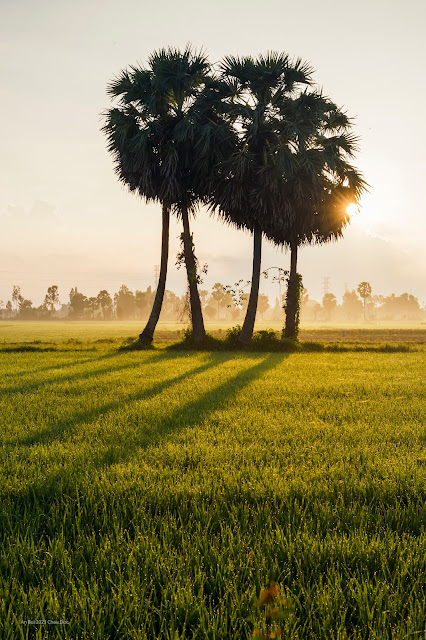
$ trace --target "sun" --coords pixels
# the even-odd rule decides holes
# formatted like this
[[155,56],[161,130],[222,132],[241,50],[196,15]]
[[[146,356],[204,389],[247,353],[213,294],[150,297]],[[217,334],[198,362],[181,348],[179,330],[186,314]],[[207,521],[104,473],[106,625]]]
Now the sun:
[[347,214],[351,217],[356,214],[359,213],[359,207],[358,205],[354,203],[350,203],[347,207],[346,210]]

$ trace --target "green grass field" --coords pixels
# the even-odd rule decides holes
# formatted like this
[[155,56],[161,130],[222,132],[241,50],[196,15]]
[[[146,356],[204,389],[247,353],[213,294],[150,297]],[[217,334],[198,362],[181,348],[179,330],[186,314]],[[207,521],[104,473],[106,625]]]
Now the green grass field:
[[[293,640],[394,639],[425,639],[426,597],[426,498],[425,349],[421,346],[406,353],[176,353],[162,348],[139,352],[119,352],[116,343],[94,342],[108,337],[121,338],[138,332],[112,324],[94,332],[92,323],[10,323],[10,329],[0,324],[0,339],[9,343],[35,340],[64,342],[74,337],[84,344],[52,352],[0,352],[1,393],[0,639],[43,638],[113,640],[245,639],[262,626],[262,614],[254,605],[262,589],[274,579],[286,599],[280,624],[284,638]],[[67,621],[62,625],[21,624],[27,621]]]

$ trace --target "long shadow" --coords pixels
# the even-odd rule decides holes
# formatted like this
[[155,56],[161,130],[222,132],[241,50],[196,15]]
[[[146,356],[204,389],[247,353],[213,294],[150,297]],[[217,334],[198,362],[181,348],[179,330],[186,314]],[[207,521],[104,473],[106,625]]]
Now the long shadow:
[[[28,375],[32,376],[39,373],[77,366],[83,364],[105,359],[118,355],[117,350],[104,355],[100,355],[93,358],[93,357],[72,361],[65,363],[58,362],[57,364],[28,370],[28,368],[13,372],[7,372],[2,374],[2,378],[7,378],[18,377],[22,375]],[[65,352],[54,352],[59,356],[63,356]],[[69,354],[72,355],[76,352],[70,351]]]
[[[64,382],[74,381],[82,379],[86,379],[112,372],[131,368],[135,368],[164,359],[167,354],[158,352],[143,360],[130,363],[126,365],[120,363],[118,366],[104,367],[62,376],[57,376],[46,379],[19,385],[11,386],[0,389],[0,397],[3,395],[9,395],[15,393],[27,392],[54,384],[60,384]],[[104,361],[114,358],[119,358],[124,354],[116,352],[101,357],[83,361],[79,361],[79,364],[87,364],[85,363]]]
[[[255,379],[261,376],[281,363],[289,354],[276,354],[270,354],[265,358],[260,354],[261,362],[241,371],[217,387],[198,397],[196,401],[179,407],[176,411],[160,422],[155,421],[155,430],[141,433],[125,443],[125,447],[112,446],[95,462],[95,466],[104,467],[112,464],[126,462],[135,455],[135,451],[149,447],[154,446],[171,435],[183,429],[191,428],[204,420],[211,414],[222,407],[234,396]],[[182,421],[183,414],[187,417]]]
[[[73,459],[72,467],[65,466],[55,473],[50,475],[20,493],[22,500],[26,492],[30,496],[47,496],[63,490],[64,485],[69,486],[70,481],[75,488],[79,476],[94,468],[104,468],[113,464],[127,462],[140,450],[157,444],[171,435],[181,430],[190,428],[203,421],[211,414],[222,407],[233,397],[251,382],[279,364],[289,354],[269,354],[266,358],[260,354],[249,354],[254,358],[262,360],[253,366],[245,369],[208,392],[198,397],[196,401],[179,406],[171,415],[159,422],[155,422],[150,431],[145,430],[134,435],[129,443],[128,437],[121,446],[113,445],[89,463],[79,464],[78,459]],[[207,362],[182,374],[166,380],[146,390],[129,395],[119,401],[111,401],[90,411],[82,412],[69,420],[57,423],[53,426],[7,446],[12,447],[48,443],[67,431],[84,422],[95,419],[101,415],[119,408],[123,402],[134,402],[153,397],[183,380],[196,375],[234,358],[235,353],[210,354]],[[182,415],[187,415],[186,419],[182,421]]]
[[[79,485],[81,480],[97,470],[103,470],[114,464],[128,462],[142,449],[156,445],[172,435],[200,424],[215,411],[225,406],[227,402],[254,380],[277,366],[289,354],[271,354],[266,357],[260,354],[253,357],[262,360],[253,366],[238,373],[217,387],[198,397],[195,401],[180,406],[169,416],[158,423],[151,423],[151,431],[137,432],[130,443],[127,438],[120,448],[113,445],[92,461],[73,459],[71,466],[67,465],[35,482],[20,489],[5,492],[0,503],[0,543],[3,537],[2,528],[7,536],[11,526],[15,533],[20,530],[20,521],[23,512],[27,515],[23,527],[28,528],[28,517],[33,518],[33,533],[39,537],[45,535],[54,536],[56,531],[50,529],[49,518],[40,517],[40,513],[48,513],[51,506],[58,498],[64,500],[64,495],[68,495],[70,500],[81,499]],[[207,363],[140,393],[131,395],[127,400],[135,401],[154,395],[184,379],[223,363],[236,356],[229,354],[212,354]],[[80,414],[75,422],[96,417],[99,413],[117,408],[121,403],[111,402],[92,412]],[[59,434],[57,431],[46,431],[39,434],[38,440],[33,438],[21,444],[31,444],[35,442],[45,442]],[[66,429],[70,424],[60,424],[59,429]],[[93,520],[87,520],[87,526],[93,526]],[[187,417],[182,421],[182,414]]]
[[[16,440],[12,446],[31,446],[35,444],[46,443],[57,438],[66,431],[75,427],[85,422],[94,420],[101,415],[119,408],[124,403],[128,403],[150,398],[154,397],[166,389],[191,376],[199,374],[217,364],[217,359],[211,353],[205,363],[197,367],[191,369],[171,378],[166,379],[150,388],[130,394],[124,397],[122,395],[119,400],[113,400],[96,407],[88,411],[84,411],[74,415],[67,419],[57,422],[49,428],[41,430],[21,440]],[[169,354],[165,353],[158,357],[162,359],[170,358]],[[177,358],[172,356],[172,359],[182,358],[182,355]],[[131,366],[139,366],[140,362],[136,364]]]

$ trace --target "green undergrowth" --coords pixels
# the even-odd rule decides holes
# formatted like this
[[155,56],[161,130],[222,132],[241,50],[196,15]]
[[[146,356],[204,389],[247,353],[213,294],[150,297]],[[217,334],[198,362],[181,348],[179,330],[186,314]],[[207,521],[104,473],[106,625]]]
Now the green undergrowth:
[[37,341],[7,342],[0,343],[0,353],[87,352],[102,351],[106,349],[122,351],[151,351],[155,350],[215,352],[227,351],[244,352],[294,353],[299,352],[359,352],[400,353],[422,350],[422,345],[416,345],[412,343],[350,342],[300,341],[288,339],[281,339],[277,333],[271,330],[263,330],[254,332],[250,345],[242,345],[238,343],[239,327],[227,331],[225,338],[209,334],[202,343],[198,343],[193,340],[192,331],[185,331],[182,339],[175,342],[163,338],[158,342],[147,343],[131,337],[125,339],[119,338],[106,338],[91,340],[68,339],[62,342]]
[[[242,328],[238,326],[228,330],[224,339],[208,334],[202,343],[194,341],[192,331],[188,330],[184,332],[184,336],[180,341],[170,344],[167,348],[171,350],[218,351],[274,352],[278,353],[311,352],[379,352],[390,353],[415,351],[416,347],[408,344],[400,343],[353,343],[310,341],[300,341],[281,337],[274,330],[263,330],[254,332],[250,345],[241,345],[238,340]],[[137,342],[126,345],[129,350],[148,347]]]

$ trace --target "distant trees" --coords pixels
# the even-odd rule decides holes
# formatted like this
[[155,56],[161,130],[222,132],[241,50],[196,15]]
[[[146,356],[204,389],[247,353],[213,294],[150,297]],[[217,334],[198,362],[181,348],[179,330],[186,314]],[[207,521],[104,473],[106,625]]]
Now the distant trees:
[[[128,286],[123,284],[113,296],[105,289],[101,290],[98,295],[88,298],[74,287],[70,293],[70,307],[69,318],[74,319],[96,318],[106,320],[116,319],[121,320],[139,320],[148,319],[155,295],[155,293],[150,286],[144,291],[137,290],[131,291]],[[161,315],[162,319],[177,319],[183,300],[170,291],[165,289]]]
[[215,283],[212,289],[211,296],[212,300],[216,303],[217,307],[217,319],[220,319],[220,310],[223,303],[224,297],[225,299],[226,293],[224,287],[221,283]]
[[259,293],[258,300],[257,312],[261,317],[263,321],[263,319],[264,313],[267,312],[270,307],[269,299],[267,295]]
[[129,319],[134,319],[135,315],[135,311],[136,305],[134,294],[126,285],[122,284],[118,292],[114,296],[114,302],[116,311],[116,315],[118,320]]
[[85,295],[78,291],[77,287],[73,287],[69,293],[70,307],[70,317],[74,319],[83,319],[87,308],[87,299]]
[[218,282],[213,285],[211,292],[203,291],[203,308],[209,319],[224,320],[232,317],[232,309],[234,306],[232,295],[222,283]]
[[46,295],[42,306],[48,311],[53,314],[55,310],[55,305],[59,304],[59,294],[57,285],[53,285],[48,287]]
[[108,291],[104,289],[99,292],[97,296],[97,300],[98,308],[100,308],[102,312],[102,316],[104,320],[112,319],[113,313],[113,301]]
[[363,301],[363,308],[364,322],[366,319],[366,303],[369,298],[371,298],[372,293],[372,289],[370,283],[364,281],[359,284],[357,288],[357,291]]
[[183,306],[183,298],[178,296],[173,292],[167,289],[165,290],[160,320],[174,320],[178,319],[181,315]]
[[[88,297],[75,287],[71,289],[69,296],[70,304],[63,304],[59,310],[47,308],[46,297],[43,303],[35,309],[31,301],[19,293],[17,311],[10,300],[0,304],[0,318],[15,318],[20,320],[67,318],[71,320],[87,320],[94,319],[111,320],[115,319],[128,320],[145,320],[149,316],[155,292],[149,285],[145,291],[138,290],[132,291],[126,285],[122,285],[113,297],[106,289],[102,289],[97,295]],[[310,298],[307,291],[303,289],[301,296],[301,308],[302,320],[308,322],[358,322],[363,316],[363,300],[355,290],[345,292],[340,305],[334,293],[328,293],[323,297],[322,304]],[[226,286],[219,282],[214,284],[211,290],[204,289],[200,291],[203,312],[210,321],[230,321],[241,322],[245,316],[249,294],[243,290],[248,286],[241,281],[232,287]],[[426,320],[426,308],[422,308],[417,298],[408,292],[400,295],[371,295],[366,297],[366,319],[374,321],[399,320],[413,321]],[[165,289],[160,320],[186,321],[185,313],[188,309],[189,300],[186,294],[179,296],[172,291]],[[283,316],[283,304],[286,296],[284,293],[281,303],[276,297],[275,304],[271,309],[269,297],[261,293],[258,297],[257,317],[269,322],[281,321]],[[60,293],[55,285],[53,299]]]
[[[150,287],[149,285],[146,291],[135,290],[135,305],[136,307],[135,312],[137,319],[147,318],[151,308],[155,302],[157,292]],[[164,305],[166,294],[166,289],[163,295],[162,302],[162,306]],[[149,318],[147,323],[149,325]]]
[[90,317],[94,319],[99,308],[99,304],[98,300],[96,296],[92,296],[86,299],[86,316],[88,313]]
[[342,311],[344,315],[350,320],[354,321],[358,320],[361,316],[363,308],[362,302],[359,299],[355,290],[350,291],[346,291],[344,294],[342,304]]
[[32,301],[28,299],[24,299],[21,295],[20,297],[19,304],[19,317],[24,320],[28,320],[36,318],[36,311],[32,305]]
[[337,306],[337,300],[334,294],[330,293],[326,293],[323,297],[322,304],[326,314],[326,319],[331,319],[333,313]]
[[343,297],[341,306],[334,295],[330,293],[324,296],[322,306],[312,300],[308,301],[303,310],[303,318],[308,321],[347,321],[356,322],[364,318],[364,303],[365,305],[365,319],[374,321],[399,320],[415,321],[426,318],[426,309],[422,309],[417,298],[411,294],[405,293],[398,296],[394,294],[387,296],[377,295],[373,297],[370,283],[364,282],[358,286],[363,296],[356,290],[346,291]]
[[21,291],[19,286],[17,285],[13,285],[12,296],[12,301],[15,305],[15,311],[18,312],[19,302],[21,298]]
[[279,297],[275,298],[275,302],[274,306],[272,310],[271,319],[275,322],[279,322],[281,323],[283,319],[283,302],[282,300],[280,305]]
[[58,285],[52,285],[48,289],[43,302],[38,308],[33,307],[32,300],[23,297],[21,293],[21,289],[19,285],[13,285],[11,297],[14,305],[9,299],[5,306],[4,315],[2,308],[3,302],[0,303],[0,317],[15,318],[24,320],[39,319],[45,319],[52,316],[55,312],[55,305],[59,303]]
[[399,296],[393,295],[383,298],[380,307],[380,313],[383,319],[387,319],[392,318],[412,320],[419,319],[421,316],[421,308],[417,298],[412,295],[407,293],[404,293]]

